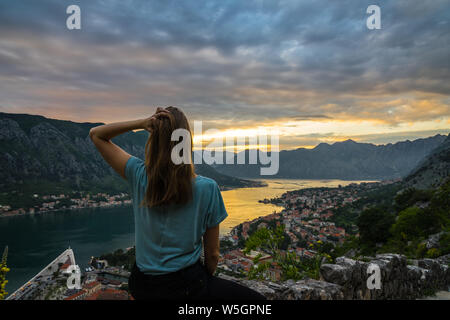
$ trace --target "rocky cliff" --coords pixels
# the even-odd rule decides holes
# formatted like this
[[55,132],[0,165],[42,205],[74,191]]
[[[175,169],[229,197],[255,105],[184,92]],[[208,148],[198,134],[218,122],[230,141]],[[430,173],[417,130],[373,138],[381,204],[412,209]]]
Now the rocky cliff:
[[429,156],[427,157],[415,168],[412,171],[404,180],[405,187],[413,187],[417,189],[422,189],[435,188],[443,184],[450,175],[450,134],[444,142],[431,152]]
[[[425,259],[408,261],[404,256],[396,254],[384,254],[362,261],[341,257],[336,259],[336,264],[323,264],[320,270],[321,280],[308,279],[297,281],[290,280],[279,283],[251,280],[239,279],[223,275],[221,277],[235,281],[259,292],[271,300],[352,300],[356,299],[367,300],[396,299],[414,299],[422,297],[438,290],[448,290],[450,285],[450,255],[444,256],[437,259]],[[379,266],[381,289],[368,289],[367,280],[370,275],[367,271],[370,264]]]

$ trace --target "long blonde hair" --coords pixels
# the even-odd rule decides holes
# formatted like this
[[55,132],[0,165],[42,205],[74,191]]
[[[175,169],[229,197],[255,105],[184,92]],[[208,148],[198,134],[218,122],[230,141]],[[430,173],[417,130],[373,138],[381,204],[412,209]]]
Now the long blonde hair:
[[[171,106],[164,109],[169,112],[166,117],[161,117],[156,121],[155,125],[150,134],[145,147],[145,162],[148,180],[145,198],[143,200],[142,205],[149,207],[165,206],[173,203],[178,204],[185,204],[191,200],[193,195],[193,189],[192,180],[195,176],[195,171],[192,162],[192,133],[187,119],[184,113],[176,107]],[[189,163],[174,164],[171,158],[171,154],[173,147],[179,142],[170,140],[173,131],[180,128],[190,131],[191,147],[189,151]]]

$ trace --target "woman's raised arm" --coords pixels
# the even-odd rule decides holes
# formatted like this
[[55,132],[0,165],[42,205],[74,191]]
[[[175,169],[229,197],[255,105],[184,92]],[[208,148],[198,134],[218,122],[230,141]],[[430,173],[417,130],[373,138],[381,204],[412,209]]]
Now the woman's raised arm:
[[104,159],[116,172],[126,179],[125,174],[125,166],[131,155],[112,142],[111,139],[119,135],[132,130],[143,129],[147,129],[148,125],[149,119],[138,119],[140,120],[127,121],[108,124],[95,127],[91,129],[89,134],[92,141]]
[[168,117],[169,112],[159,107],[158,107],[156,111],[152,116],[148,118],[129,121],[119,122],[98,126],[91,129],[89,134],[91,139],[98,150],[107,163],[119,174],[125,179],[125,166],[131,155],[112,142],[111,139],[119,135],[132,130],[145,129],[151,133],[156,121],[157,121],[163,117]]

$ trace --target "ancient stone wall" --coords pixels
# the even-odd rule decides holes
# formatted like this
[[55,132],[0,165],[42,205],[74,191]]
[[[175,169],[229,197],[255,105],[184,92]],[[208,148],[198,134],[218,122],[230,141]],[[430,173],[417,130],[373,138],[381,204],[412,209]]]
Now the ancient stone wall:
[[[222,275],[221,277],[235,281],[256,290],[271,300],[324,300],[357,299],[369,300],[374,299],[414,299],[419,298],[439,290],[448,290],[450,285],[449,255],[438,259],[431,259],[413,260],[408,263],[404,256],[396,254],[383,254],[363,261],[342,257],[336,259],[336,264],[323,264],[320,269],[321,280],[308,279],[296,281],[290,280],[279,283],[274,282],[239,279]],[[370,265],[369,271],[374,269],[374,265],[378,266],[380,277],[380,289],[373,288],[369,289],[367,280],[373,273],[367,271]]]

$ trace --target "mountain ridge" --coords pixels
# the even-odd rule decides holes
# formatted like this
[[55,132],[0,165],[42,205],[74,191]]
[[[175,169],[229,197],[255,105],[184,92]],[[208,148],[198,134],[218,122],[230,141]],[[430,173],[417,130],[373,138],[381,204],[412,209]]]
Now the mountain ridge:
[[[114,192],[127,190],[127,186],[121,177],[110,168],[97,151],[89,138],[89,130],[93,127],[103,123],[81,123],[65,120],[50,119],[43,116],[24,114],[18,114],[0,113],[0,164],[2,168],[0,175],[0,191],[7,192],[13,189],[21,190],[45,188],[55,192],[63,189],[109,191]],[[144,149],[149,133],[143,130],[135,132],[128,132],[113,139],[113,141],[129,153],[144,159]],[[196,173],[213,179],[224,189],[238,187],[257,186],[261,185],[256,182],[232,177],[218,172],[206,164],[196,166]]]
[[[219,172],[243,178],[285,178],[308,179],[374,180],[398,179],[405,176],[415,167],[434,149],[446,139],[445,135],[438,134],[431,137],[396,142],[383,145],[356,142],[350,139],[342,142],[336,142],[332,144],[322,143],[311,149],[299,148],[292,150],[283,150],[279,152],[279,173],[273,176],[259,176],[260,165],[233,165],[223,164],[214,166]],[[248,151],[241,151],[246,153],[248,159]]]
[[[81,188],[84,182],[89,181],[101,187],[110,187],[117,188],[120,183],[117,175],[103,160],[95,149],[88,136],[90,128],[104,123],[81,122],[53,119],[38,115],[5,113],[0,111],[0,163],[3,169],[0,175],[0,190],[7,190],[10,185],[23,186],[25,180],[47,180],[51,182],[67,179],[70,184]],[[401,141],[382,145],[357,142],[351,139],[331,144],[321,143],[312,149],[298,148],[294,150],[283,150],[279,152],[280,160],[280,170],[276,176],[259,176],[260,165],[196,165],[197,173],[214,178],[222,188],[252,186],[254,182],[242,179],[249,178],[265,178],[331,179],[354,180],[375,180],[400,178],[406,176],[449,136],[439,134],[432,137]],[[148,135],[146,131],[127,132],[112,140],[129,153],[144,158],[144,148]],[[250,151],[246,150],[246,159]]]
[[427,189],[439,187],[441,185],[450,177],[450,134],[444,141],[443,143],[438,146],[424,159],[404,178],[403,182],[405,186],[420,189]]

